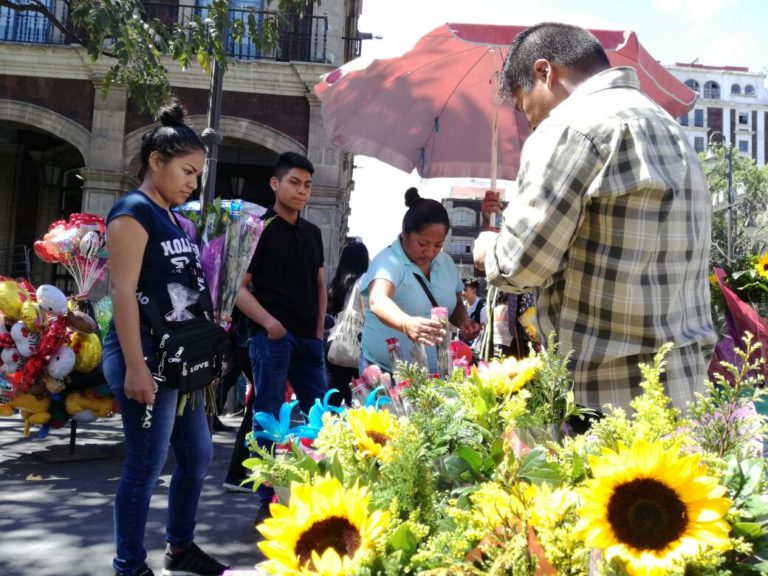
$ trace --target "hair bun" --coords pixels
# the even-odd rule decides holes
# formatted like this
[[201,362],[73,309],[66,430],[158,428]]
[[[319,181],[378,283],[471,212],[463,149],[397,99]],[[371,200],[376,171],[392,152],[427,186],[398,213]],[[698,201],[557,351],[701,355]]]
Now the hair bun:
[[405,205],[409,208],[413,206],[417,201],[421,199],[421,198],[416,187],[410,187],[405,194]]
[[186,115],[184,108],[179,104],[177,100],[173,99],[172,101],[158,110],[157,118],[163,126],[180,126],[185,124],[184,120]]

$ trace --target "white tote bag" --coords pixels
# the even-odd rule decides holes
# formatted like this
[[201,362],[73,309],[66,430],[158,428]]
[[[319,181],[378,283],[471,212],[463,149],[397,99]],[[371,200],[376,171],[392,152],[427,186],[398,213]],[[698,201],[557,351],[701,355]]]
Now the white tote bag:
[[360,282],[359,278],[346,298],[344,309],[338,314],[330,346],[328,352],[328,361],[337,366],[356,368],[361,354],[361,346],[360,335],[363,325],[363,316],[360,307]]

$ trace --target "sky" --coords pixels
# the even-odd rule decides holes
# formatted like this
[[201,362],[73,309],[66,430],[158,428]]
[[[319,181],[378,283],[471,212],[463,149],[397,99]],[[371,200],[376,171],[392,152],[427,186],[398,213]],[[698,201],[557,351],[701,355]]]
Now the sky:
[[[411,48],[422,35],[447,22],[529,25],[544,21],[559,21],[591,28],[632,30],[652,56],[664,64],[696,61],[701,64],[747,66],[752,72],[768,69],[768,36],[765,31],[768,20],[768,3],[764,0],[428,0],[364,0],[358,29],[382,38],[363,41],[362,48],[363,57],[385,58],[397,56]],[[394,240],[399,232],[405,211],[404,192],[410,186],[417,186],[422,196],[439,199],[447,196],[453,184],[472,182],[442,179],[422,180],[416,173],[408,174],[371,158],[355,155],[354,188],[350,203],[349,235],[361,237],[372,257]],[[476,185],[488,184],[477,180]]]

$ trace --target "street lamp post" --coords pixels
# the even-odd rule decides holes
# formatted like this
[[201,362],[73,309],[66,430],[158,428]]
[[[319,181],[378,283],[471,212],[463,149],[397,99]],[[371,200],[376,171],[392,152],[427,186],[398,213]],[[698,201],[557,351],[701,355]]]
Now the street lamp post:
[[733,249],[735,228],[735,224],[733,208],[735,203],[733,183],[733,144],[728,142],[722,132],[717,131],[713,131],[708,140],[708,151],[704,161],[708,168],[713,168],[716,164],[717,156],[714,152],[714,145],[713,141],[714,137],[719,135],[721,139],[719,146],[724,146],[727,151],[727,194],[726,217],[726,254],[729,262],[733,261]]

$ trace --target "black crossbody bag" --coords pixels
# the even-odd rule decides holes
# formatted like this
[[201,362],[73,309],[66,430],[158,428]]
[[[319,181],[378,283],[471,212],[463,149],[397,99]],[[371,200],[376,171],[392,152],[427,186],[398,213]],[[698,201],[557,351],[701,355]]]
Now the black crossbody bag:
[[140,304],[141,311],[150,322],[156,346],[157,367],[153,375],[157,383],[178,390],[182,394],[187,394],[211,385],[222,375],[224,364],[231,350],[231,341],[226,330],[203,315],[179,322],[167,322],[154,303],[150,301],[145,304]]

